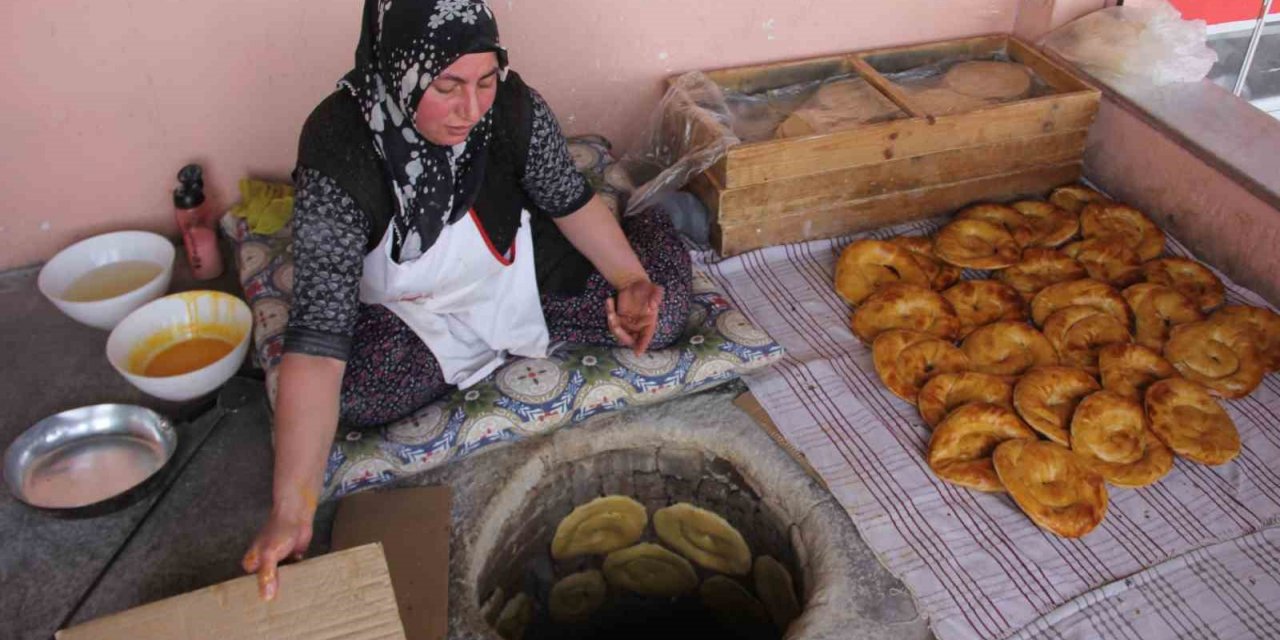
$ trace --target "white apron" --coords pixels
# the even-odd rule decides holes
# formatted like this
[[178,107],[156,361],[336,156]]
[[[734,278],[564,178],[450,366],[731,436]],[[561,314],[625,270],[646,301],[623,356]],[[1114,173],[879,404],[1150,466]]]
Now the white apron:
[[539,298],[528,211],[521,211],[521,223],[508,257],[496,252],[473,210],[468,216],[444,227],[426,253],[409,262],[396,263],[390,255],[392,224],[376,248],[365,257],[359,299],[368,304],[383,304],[409,326],[428,347],[439,362],[445,381],[464,389],[482,380],[504,362],[508,354],[541,358],[547,355],[549,337]]

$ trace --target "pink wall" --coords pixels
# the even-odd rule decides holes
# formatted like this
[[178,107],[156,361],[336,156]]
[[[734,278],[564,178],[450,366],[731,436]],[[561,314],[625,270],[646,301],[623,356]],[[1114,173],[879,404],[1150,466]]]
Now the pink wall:
[[[235,180],[246,174],[284,178],[292,167],[298,131],[305,116],[347,68],[358,31],[360,0],[223,0],[219,2],[44,0],[37,2],[5,2],[0,17],[0,111],[0,269],[37,262],[76,239],[107,230],[138,227],[173,232],[167,192],[178,167],[195,159],[207,164],[213,197],[233,201]],[[569,133],[600,131],[624,146],[634,140],[660,94],[661,79],[674,72],[985,33],[1011,31],[1019,0],[718,0],[492,0],[515,67],[549,99]]]

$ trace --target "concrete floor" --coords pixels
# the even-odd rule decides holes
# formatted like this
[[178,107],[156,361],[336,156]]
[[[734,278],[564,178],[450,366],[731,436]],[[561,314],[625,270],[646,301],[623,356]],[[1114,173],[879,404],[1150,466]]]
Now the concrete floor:
[[[0,274],[0,350],[8,363],[0,371],[0,445],[6,446],[38,419],[71,408],[107,401],[149,406],[175,421],[179,435],[179,450],[155,489],[135,503],[110,514],[70,519],[30,508],[0,490],[0,631],[0,638],[19,640],[49,639],[58,628],[239,576],[238,560],[269,509],[271,467],[270,416],[261,382],[251,376],[234,378],[219,394],[187,403],[160,402],[137,391],[111,368],[104,355],[107,332],[83,326],[64,316],[35,290],[36,268]],[[203,287],[235,292],[238,288],[231,273],[212,283],[196,283],[181,263],[175,270],[173,292]],[[322,510],[313,551],[327,550],[332,509]]]

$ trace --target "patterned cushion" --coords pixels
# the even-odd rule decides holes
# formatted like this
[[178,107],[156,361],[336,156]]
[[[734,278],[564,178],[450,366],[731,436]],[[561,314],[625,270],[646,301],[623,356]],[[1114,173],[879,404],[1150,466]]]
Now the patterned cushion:
[[[545,359],[518,359],[508,363],[479,385],[454,393],[401,420],[376,429],[339,434],[329,457],[324,480],[324,498],[333,499],[411,475],[488,448],[558,429],[610,411],[652,403],[703,390],[779,360],[783,349],[729,304],[706,275],[695,272],[689,322],[684,336],[670,347],[636,357],[630,350],[570,345],[557,350]],[[228,215],[221,222],[235,249],[240,280],[254,317],[254,359],[265,371],[269,399],[274,407],[276,392],[276,367],[283,353],[283,336],[292,299],[293,267],[290,226],[270,236],[253,235],[244,220]],[[572,154],[599,191],[621,197],[626,194],[615,188],[599,189],[612,162],[605,139],[593,136],[569,140]]]

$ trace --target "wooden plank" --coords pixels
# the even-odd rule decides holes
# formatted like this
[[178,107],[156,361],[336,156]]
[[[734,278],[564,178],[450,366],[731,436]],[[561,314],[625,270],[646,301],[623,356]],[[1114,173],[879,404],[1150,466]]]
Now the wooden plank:
[[56,633],[57,640],[110,640],[124,638],[132,640],[300,640],[318,638],[334,640],[403,640],[405,636],[381,545],[371,544],[310,559],[304,562],[279,568],[280,590],[276,599],[266,603],[259,598],[257,576],[251,575],[105,617]]
[[884,195],[845,203],[829,208],[741,224],[725,225],[715,224],[712,228],[712,243],[723,256],[730,256],[761,247],[834,237],[883,226],[939,216],[976,201],[1005,201],[1021,197],[1040,196],[1054,187],[1078,180],[1082,171],[1080,162],[997,175]]
[[1008,43],[1008,53],[1012,59],[1031,68],[1038,76],[1058,92],[1064,93],[1080,91],[1098,93],[1098,89],[1092,86],[1082,78],[1052,60],[1021,40],[1010,36]]
[[902,119],[833,132],[827,135],[769,141],[737,146],[729,151],[721,184],[728,189],[759,183],[908,157],[913,157],[946,150],[1089,128],[1098,107],[1098,96],[1092,92],[1048,96],[1005,104],[982,110],[938,117],[932,122],[923,118]]
[[883,76],[875,69],[860,57],[855,55],[849,57],[849,62],[858,73],[870,84],[891,100],[901,109],[912,117],[922,117],[927,115],[896,85]]
[[833,206],[839,203],[987,176],[1080,161],[1085,147],[1087,129],[1072,131],[949,150],[936,153],[757,184],[726,190],[718,188],[718,183],[710,177],[700,177],[689,188],[706,203],[721,224],[736,224]]
[[712,220],[718,219],[720,212],[721,195],[722,191],[713,172],[709,170],[692,177],[685,188],[698,198],[708,210]]

